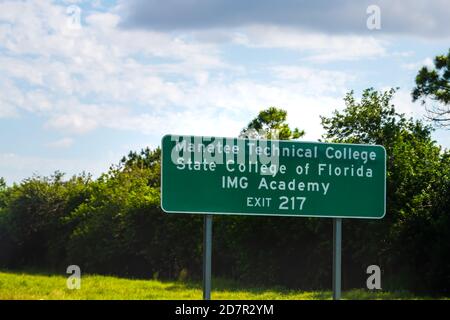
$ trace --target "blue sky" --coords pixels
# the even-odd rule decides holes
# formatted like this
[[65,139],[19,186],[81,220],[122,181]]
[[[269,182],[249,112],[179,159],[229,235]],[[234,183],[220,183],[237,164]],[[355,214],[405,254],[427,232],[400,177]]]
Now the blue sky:
[[[351,89],[359,96],[363,88],[372,87],[380,90],[400,86],[394,101],[399,111],[418,118],[424,117],[424,108],[418,103],[412,103],[410,95],[416,72],[423,65],[430,66],[435,55],[446,53],[450,46],[450,7],[446,1],[435,0],[389,1],[308,1],[296,0],[274,1],[176,0],[80,1],[8,1],[0,0],[0,173],[10,185],[34,174],[48,175],[58,169],[70,175],[83,171],[90,172],[97,176],[131,150],[157,146],[165,133],[234,136],[263,108],[277,106],[287,110],[290,124],[306,131],[306,140],[317,140],[323,134],[319,115],[330,115],[333,110],[343,108],[342,97]],[[381,28],[373,31],[367,28],[367,7],[374,4],[380,8]],[[450,148],[450,130],[437,130],[433,137],[444,147]]]

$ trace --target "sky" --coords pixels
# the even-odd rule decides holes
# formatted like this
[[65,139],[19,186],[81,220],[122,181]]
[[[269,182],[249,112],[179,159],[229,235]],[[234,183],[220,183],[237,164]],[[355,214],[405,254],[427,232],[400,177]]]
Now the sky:
[[[393,100],[397,110],[418,119],[425,118],[424,106],[410,100],[416,72],[423,66],[431,67],[434,56],[446,53],[450,47],[450,7],[447,0],[357,0],[317,1],[295,0],[274,1],[264,0],[231,1],[227,0],[107,0],[20,1],[0,0],[0,174],[10,185],[33,175],[49,175],[56,170],[64,172],[69,176],[83,171],[91,173],[96,177],[118,161],[131,150],[159,146],[163,134],[221,136],[234,137],[263,109],[274,106],[287,110],[289,125],[307,131],[304,140],[313,141],[320,139],[323,133],[319,118],[344,108],[343,96],[352,89],[358,98],[365,88],[373,87],[378,90],[400,87]],[[432,137],[445,148],[450,148],[450,130],[438,129]]]

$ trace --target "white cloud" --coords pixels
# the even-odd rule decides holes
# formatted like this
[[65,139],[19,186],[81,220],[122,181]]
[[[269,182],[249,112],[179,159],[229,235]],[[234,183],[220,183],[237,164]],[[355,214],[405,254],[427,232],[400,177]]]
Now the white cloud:
[[74,141],[72,138],[66,137],[49,143],[45,146],[52,148],[68,148],[73,145]]
[[304,67],[293,65],[283,65],[270,68],[279,79],[291,82],[294,81],[297,83],[301,82],[302,87],[309,91],[313,91],[315,93],[321,93],[325,92],[332,93],[344,93],[350,81],[354,81],[356,77],[347,73],[339,71],[322,70],[317,68]]
[[15,106],[0,98],[0,119],[3,118],[11,118],[17,116],[16,110]]
[[[262,66],[259,70],[269,75],[269,80],[252,78],[251,70],[244,66],[230,65],[223,61],[220,41],[199,40],[204,33],[166,33],[151,31],[124,30],[117,27],[120,19],[116,13],[83,12],[85,24],[79,31],[68,28],[65,7],[55,5],[50,0],[24,2],[6,1],[0,3],[0,20],[8,23],[0,23],[0,117],[17,117],[23,112],[38,114],[46,130],[56,130],[66,137],[48,144],[50,148],[66,148],[72,145],[77,134],[95,134],[95,130],[103,128],[137,132],[148,135],[161,136],[165,133],[236,136],[244,126],[264,108],[276,106],[287,110],[290,124],[306,131],[306,140],[316,140],[322,135],[319,115],[327,115],[344,105],[340,97],[357,78],[350,73],[303,66],[308,63],[358,59],[385,56],[388,42],[370,37],[337,35],[333,36],[276,27],[253,26],[231,31],[217,30],[229,44],[254,48],[279,48],[293,50],[306,57],[299,65]],[[15,170],[23,173],[26,166],[33,168],[71,168],[70,172],[83,168],[92,168],[90,161],[78,163],[46,159],[15,156],[2,158],[4,169],[16,159]]]
[[[193,74],[198,84],[206,84],[208,79],[207,70],[225,66],[218,57],[218,51],[213,46],[194,43],[189,43],[179,38],[162,33],[125,31],[116,28],[119,17],[111,13],[92,13],[85,18],[87,23],[80,31],[67,28],[67,17],[63,6],[53,5],[50,1],[28,2],[7,1],[0,3],[0,20],[7,23],[0,23],[0,49],[7,53],[0,58],[1,101],[0,112],[1,117],[11,116],[21,109],[31,112],[47,112],[50,127],[67,126],[79,132],[86,132],[96,127],[99,121],[92,121],[92,113],[100,117],[98,108],[86,107],[86,104],[96,105],[119,104],[121,109],[132,109],[137,104],[144,105],[148,108],[160,108],[174,103],[183,104],[179,88],[184,85],[179,81],[173,82],[164,79],[164,74],[188,76]],[[170,61],[165,64],[152,64],[151,60],[156,57]],[[106,111],[106,107],[101,110],[111,117],[114,112]],[[87,99],[90,103],[80,102]],[[73,101],[79,103],[78,108]],[[123,113],[116,115],[121,117]]]
[[296,29],[284,27],[259,25],[245,28],[243,33],[235,35],[234,40],[235,43],[257,48],[281,48],[295,50],[304,53],[309,54],[308,60],[319,62],[327,62],[341,60],[353,60],[357,59],[378,57],[386,55],[386,47],[389,41],[371,36],[343,35],[330,35],[322,33],[312,32],[307,32]]
[[1,176],[5,178],[8,183],[17,182],[34,174],[44,176],[48,176],[55,172],[56,170],[70,174],[75,173],[88,172],[96,176],[107,170],[112,163],[117,163],[118,155],[112,156],[109,154],[105,154],[105,156],[97,161],[93,162],[92,159],[86,158],[70,158],[60,157],[54,158],[42,156],[37,156],[14,153],[0,153],[0,168]]
[[[253,117],[263,108],[273,105],[289,109],[295,113],[300,108],[305,122],[300,120],[299,125],[315,133],[318,120],[317,113],[324,111],[318,106],[328,104],[330,99],[322,92],[343,93],[346,83],[352,78],[340,72],[303,68],[292,66],[281,66],[271,69],[278,78],[271,82],[260,82],[246,78],[240,67],[229,66],[221,60],[219,46],[211,44],[191,41],[188,36],[173,35],[159,32],[125,30],[117,28],[120,17],[113,13],[84,13],[86,23],[80,31],[67,28],[67,16],[63,7],[53,5],[50,1],[17,3],[9,1],[1,4],[4,9],[0,18],[14,24],[14,30],[4,24],[0,25],[0,39],[9,54],[0,59],[0,68],[8,82],[3,91],[11,93],[14,99],[5,103],[1,114],[6,117],[16,108],[44,115],[46,129],[55,129],[67,134],[84,134],[101,127],[155,134],[176,130],[199,133],[236,135],[249,119]],[[267,29],[256,26],[248,29],[245,41],[235,41],[250,46],[281,46],[314,52],[320,60],[327,59],[327,52],[332,50],[336,58],[348,58],[366,54],[376,54],[384,50],[369,38],[369,46],[363,47],[360,38],[339,37],[335,38],[317,34],[299,34],[288,30],[273,28]],[[223,72],[243,74],[243,78],[224,77]],[[352,43],[358,50],[339,55],[344,48],[352,48]],[[164,62],[152,63],[153,58],[161,58]],[[25,89],[19,85],[23,82],[28,83]],[[309,115],[314,115],[314,122]]]
[[0,74],[0,118],[8,118],[17,116],[17,107],[23,103],[24,97],[21,91],[16,86],[14,82]]
[[402,68],[409,71],[417,71],[421,68],[425,66],[428,69],[433,69],[434,67],[434,63],[432,58],[428,57],[418,62],[405,63],[401,65]]
[[425,108],[418,102],[413,103],[412,101],[411,92],[404,89],[399,89],[395,94],[393,98],[392,102],[395,106],[397,112],[404,113],[408,117],[413,117],[418,119],[422,119],[425,114]]
[[127,109],[122,107],[106,106],[79,103],[75,98],[67,101],[61,101],[54,112],[50,115],[48,120],[45,124],[46,128],[56,129],[64,133],[79,134],[83,134],[92,131],[100,126],[109,127],[117,120],[119,120],[126,116]]

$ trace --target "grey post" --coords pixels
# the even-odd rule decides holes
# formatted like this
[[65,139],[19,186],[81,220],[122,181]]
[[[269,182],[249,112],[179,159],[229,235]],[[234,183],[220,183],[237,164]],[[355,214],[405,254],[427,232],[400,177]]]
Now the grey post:
[[340,300],[341,296],[341,261],[342,239],[342,218],[334,218],[333,221],[333,300]]
[[212,215],[204,215],[203,251],[203,300],[211,300],[211,267],[212,245]]

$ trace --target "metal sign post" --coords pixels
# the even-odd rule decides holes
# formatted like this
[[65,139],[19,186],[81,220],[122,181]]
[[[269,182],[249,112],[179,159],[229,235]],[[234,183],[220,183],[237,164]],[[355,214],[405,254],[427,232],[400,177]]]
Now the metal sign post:
[[333,221],[333,287],[333,300],[340,300],[341,296],[341,261],[342,239],[342,218],[334,218]]
[[203,247],[203,300],[211,300],[211,268],[212,246],[212,215],[206,215],[204,216]]

